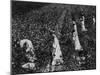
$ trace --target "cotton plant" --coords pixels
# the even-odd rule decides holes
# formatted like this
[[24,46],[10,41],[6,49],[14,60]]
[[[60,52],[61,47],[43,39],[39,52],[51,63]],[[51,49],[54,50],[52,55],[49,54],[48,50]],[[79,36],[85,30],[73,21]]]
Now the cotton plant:
[[50,69],[51,67],[50,63],[48,63],[44,71],[43,69],[43,72],[50,72],[52,70]]
[[22,68],[26,68],[27,70],[27,68],[31,69],[35,69],[35,63],[28,62],[28,63],[22,65]]
[[[34,62],[36,59],[34,51],[35,50],[31,41],[27,39],[24,39],[20,41],[20,43],[21,49],[23,47],[26,42],[26,45],[27,49],[25,50],[27,54],[26,55],[27,59],[28,57],[30,62],[26,63],[21,66],[24,68],[28,68],[32,69],[35,68],[35,63]],[[31,53],[33,55],[28,54]]]

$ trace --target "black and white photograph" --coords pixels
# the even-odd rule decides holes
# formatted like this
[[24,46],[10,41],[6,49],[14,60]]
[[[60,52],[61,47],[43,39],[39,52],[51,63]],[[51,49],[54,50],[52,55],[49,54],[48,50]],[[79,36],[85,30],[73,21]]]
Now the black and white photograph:
[[23,1],[11,0],[11,36],[11,75],[24,74],[33,74],[42,73],[61,72],[76,71],[91,70],[95,70],[96,68],[96,6],[94,5],[85,5],[77,4],[57,3],[44,2],[28,1]]

